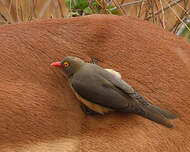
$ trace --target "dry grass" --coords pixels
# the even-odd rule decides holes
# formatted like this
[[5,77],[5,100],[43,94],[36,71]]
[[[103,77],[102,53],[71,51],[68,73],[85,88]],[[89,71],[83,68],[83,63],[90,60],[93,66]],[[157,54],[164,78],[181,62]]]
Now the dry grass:
[[127,15],[136,16],[143,19],[150,21],[161,26],[169,31],[176,33],[176,32],[181,25],[183,24],[187,27],[186,23],[184,22],[189,18],[189,14],[190,4],[188,0],[170,0],[172,1],[166,0],[132,0],[134,1],[128,0],[120,0],[120,6],[126,9]]
[[[172,1],[166,0],[88,0],[90,8],[91,8],[93,13],[97,13],[91,5],[93,1],[96,1],[99,6],[98,7],[102,10],[98,13],[111,13],[111,10],[118,9],[121,16],[126,14],[132,16],[136,16],[143,19],[150,21],[161,26],[169,31],[176,33],[180,26],[183,24],[189,29],[185,22],[189,17],[190,4],[188,0],[170,0]],[[65,0],[0,0],[0,24],[4,24],[35,20],[35,19],[67,17],[71,16],[65,4]],[[106,7],[108,3],[113,5],[116,7],[109,10]],[[71,0],[71,3],[76,4],[76,0]]]
[[9,23],[13,23],[27,21],[44,18],[52,18],[67,17],[69,13],[65,5],[65,0],[0,0],[0,22],[5,24]]

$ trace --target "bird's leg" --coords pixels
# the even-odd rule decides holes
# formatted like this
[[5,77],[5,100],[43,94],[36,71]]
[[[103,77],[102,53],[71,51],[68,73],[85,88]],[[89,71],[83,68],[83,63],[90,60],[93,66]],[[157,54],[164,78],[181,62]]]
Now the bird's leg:
[[91,57],[91,62],[89,63],[96,64],[97,64],[99,60],[93,57]]
[[81,102],[80,106],[82,110],[85,114],[91,115],[95,115],[98,114],[98,113],[90,109],[85,105],[82,103]]

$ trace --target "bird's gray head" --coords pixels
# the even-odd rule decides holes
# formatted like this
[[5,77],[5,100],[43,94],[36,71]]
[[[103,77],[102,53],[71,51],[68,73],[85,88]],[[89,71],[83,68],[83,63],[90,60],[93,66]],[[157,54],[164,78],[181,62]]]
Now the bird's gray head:
[[76,72],[78,71],[83,64],[85,64],[85,62],[79,58],[71,56],[69,56],[65,57],[61,62],[54,62],[50,65],[52,66],[62,68],[67,76],[70,77]]

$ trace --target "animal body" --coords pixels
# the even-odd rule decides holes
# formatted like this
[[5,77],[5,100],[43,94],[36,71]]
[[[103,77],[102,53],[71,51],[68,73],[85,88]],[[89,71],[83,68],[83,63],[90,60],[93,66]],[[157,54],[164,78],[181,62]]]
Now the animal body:
[[[102,15],[93,15],[84,17],[68,19],[54,19],[0,26],[0,138],[0,152],[25,152],[32,151],[39,152],[43,151],[48,152],[57,152],[61,151],[70,152],[113,152],[120,151],[137,152],[141,151],[152,152],[183,152],[190,151],[190,101],[189,103],[190,95],[190,45],[184,40],[148,22],[132,17],[124,16]],[[61,61],[64,57],[69,55],[79,57],[85,61],[89,61],[92,56],[100,61],[97,63],[102,67],[115,69],[122,74],[122,79],[130,84],[134,88],[146,99],[155,105],[168,110],[178,115],[178,119],[172,121],[175,129],[169,129],[136,115],[126,114],[122,114],[115,112],[101,116],[90,116],[86,115],[81,111],[80,106],[61,70],[58,70],[49,66],[53,61]]]

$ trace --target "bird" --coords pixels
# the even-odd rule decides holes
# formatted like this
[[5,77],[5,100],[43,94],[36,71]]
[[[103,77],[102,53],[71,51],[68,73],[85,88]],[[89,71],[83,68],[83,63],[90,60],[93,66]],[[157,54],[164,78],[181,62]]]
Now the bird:
[[66,75],[68,79],[71,88],[73,92],[82,105],[82,109],[85,113],[90,114],[91,112],[97,114],[103,115],[109,112],[116,112],[129,113],[138,115],[155,122],[169,128],[174,128],[173,124],[167,119],[176,119],[177,115],[172,113],[167,110],[161,108],[152,104],[142,97],[134,88],[121,78],[121,75],[117,72],[111,69],[105,69],[98,65],[85,62],[85,61],[77,57],[71,56],[67,56],[61,61],[52,63],[51,66],[57,67],[62,69]]

